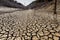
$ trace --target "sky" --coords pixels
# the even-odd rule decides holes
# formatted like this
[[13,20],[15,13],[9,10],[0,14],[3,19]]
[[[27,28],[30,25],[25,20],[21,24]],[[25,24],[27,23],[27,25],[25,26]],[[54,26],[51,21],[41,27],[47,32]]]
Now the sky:
[[33,2],[34,1],[36,0],[14,0],[17,1],[19,3],[24,4],[22,5],[26,6]]

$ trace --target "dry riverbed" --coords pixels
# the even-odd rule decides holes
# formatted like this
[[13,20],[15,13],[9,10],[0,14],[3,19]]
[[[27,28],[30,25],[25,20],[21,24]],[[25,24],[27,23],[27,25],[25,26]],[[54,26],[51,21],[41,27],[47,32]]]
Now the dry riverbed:
[[[0,40],[60,40],[60,18],[59,20],[60,16],[60,15],[57,15],[57,21],[54,20],[53,16],[53,12],[50,12],[38,10],[34,10],[28,9],[30,10],[18,11],[17,11],[9,13],[9,12],[5,14],[0,14]],[[5,10],[5,12],[6,12],[6,11]]]

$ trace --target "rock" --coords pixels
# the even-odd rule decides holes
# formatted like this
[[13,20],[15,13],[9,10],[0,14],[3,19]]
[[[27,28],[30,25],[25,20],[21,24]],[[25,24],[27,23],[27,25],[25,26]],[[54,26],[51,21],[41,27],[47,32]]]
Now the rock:
[[43,32],[41,32],[37,33],[41,36],[44,36]]
[[15,38],[15,40],[22,40],[20,39],[22,38],[19,37]]
[[54,30],[50,30],[51,33],[52,31],[52,33],[56,31]]
[[60,37],[60,33],[56,33],[53,35]]
[[49,38],[49,40],[54,40],[51,38]]
[[51,34],[47,36],[50,38],[52,38],[52,34]]
[[59,37],[54,36],[53,40],[54,39],[55,40],[59,40]]
[[33,36],[32,40],[40,40],[35,36]]

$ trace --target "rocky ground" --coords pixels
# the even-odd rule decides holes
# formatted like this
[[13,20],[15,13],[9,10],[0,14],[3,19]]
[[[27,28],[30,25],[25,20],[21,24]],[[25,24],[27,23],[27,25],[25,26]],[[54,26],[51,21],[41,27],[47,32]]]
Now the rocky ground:
[[[39,10],[34,10],[33,9],[31,10],[30,8],[29,10],[24,10],[24,11],[16,10],[16,9],[8,9],[7,11],[6,9],[2,9],[0,13],[0,40],[60,40],[60,16],[58,12],[56,20],[53,18],[53,12],[52,11],[46,11],[46,10],[43,11],[43,10],[42,11],[40,9]],[[51,7],[49,7],[50,9]],[[3,12],[2,10],[4,10]],[[5,10],[6,10],[6,11]],[[13,11],[13,12],[12,12]],[[5,13],[5,14],[4,13]]]
[[[0,15],[0,40],[60,40],[60,26],[58,21],[54,22],[54,20],[53,20],[53,14],[47,14],[50,13],[50,12],[38,12],[38,14],[37,14],[37,11],[34,10],[17,11],[17,12],[9,13],[9,14],[2,14]],[[45,15],[44,13],[46,13]],[[51,12],[51,13],[53,13]]]

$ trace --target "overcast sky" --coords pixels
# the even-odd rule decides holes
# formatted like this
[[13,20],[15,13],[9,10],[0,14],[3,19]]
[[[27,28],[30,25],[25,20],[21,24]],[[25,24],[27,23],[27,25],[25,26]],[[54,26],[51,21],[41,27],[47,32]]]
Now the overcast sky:
[[33,2],[34,1],[36,0],[14,0],[16,1],[23,4],[25,6],[26,6]]

